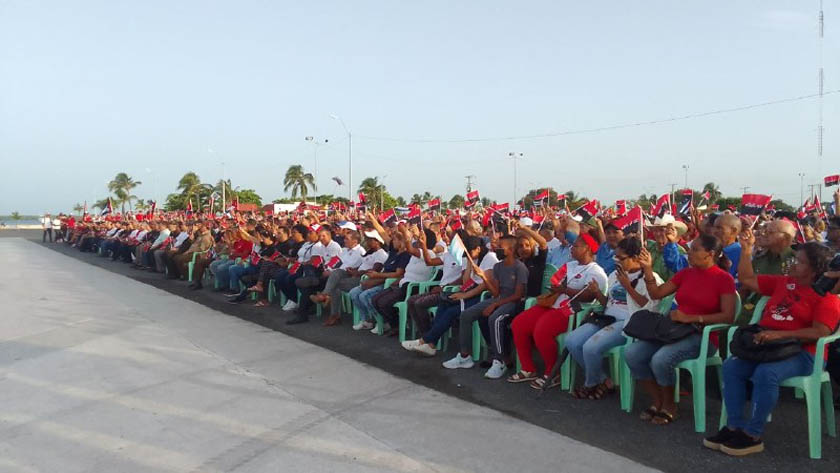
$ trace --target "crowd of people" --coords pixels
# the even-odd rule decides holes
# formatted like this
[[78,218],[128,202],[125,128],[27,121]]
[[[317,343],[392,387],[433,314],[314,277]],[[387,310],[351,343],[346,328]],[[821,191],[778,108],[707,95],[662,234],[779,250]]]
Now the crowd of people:
[[[444,369],[473,369],[482,345],[486,345],[485,377],[545,390],[563,385],[558,337],[564,335],[563,348],[584,377],[568,390],[581,402],[603,400],[616,391],[618,382],[605,368],[604,355],[623,345],[622,360],[649,398],[639,419],[662,426],[677,421],[677,364],[699,356],[705,325],[760,325],[755,344],[794,339],[802,348],[795,355],[776,361],[753,361],[726,355],[725,333],[714,331],[709,351],[723,356],[723,397],[728,417],[725,427],[702,442],[706,447],[737,456],[763,451],[762,435],[769,415],[778,401],[781,381],[810,373],[816,360],[826,360],[828,369],[837,373],[836,344],[817,354],[814,342],[837,331],[840,318],[837,280],[829,293],[818,293],[813,287],[816,281],[840,277],[840,271],[829,262],[840,250],[840,216],[807,215],[796,220],[764,210],[754,218],[731,211],[703,213],[693,209],[681,218],[667,212],[629,224],[622,216],[606,213],[578,214],[545,206],[515,214],[491,209],[450,212],[415,209],[402,216],[359,210],[349,212],[306,209],[279,215],[245,214],[205,215],[161,212],[141,219],[125,217],[62,219],[56,231],[68,245],[174,279],[188,280],[193,290],[211,289],[225,294],[230,304],[250,304],[288,316],[287,325],[307,323],[317,310],[327,328],[344,323],[345,314],[355,314],[352,330],[397,337],[406,351],[428,357],[436,357],[454,330],[457,346],[452,356],[441,362]],[[625,332],[651,314],[687,331],[674,339],[633,339]]]

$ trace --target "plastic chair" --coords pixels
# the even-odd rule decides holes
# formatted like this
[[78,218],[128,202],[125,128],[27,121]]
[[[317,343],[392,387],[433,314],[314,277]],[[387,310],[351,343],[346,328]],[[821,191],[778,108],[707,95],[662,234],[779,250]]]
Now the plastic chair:
[[[439,285],[439,281],[435,280],[440,272],[440,268],[435,267],[427,281],[419,282],[411,282],[407,284],[406,293],[404,300],[394,303],[392,306],[398,310],[398,318],[399,324],[398,329],[399,341],[402,342],[406,340],[407,315],[407,300],[413,295],[427,293],[430,287],[435,285]],[[388,284],[386,280],[386,288]],[[416,289],[416,293],[412,292]]]
[[196,259],[198,255],[202,255],[208,253],[209,249],[202,252],[193,252],[191,260],[188,264],[188,280],[189,282],[193,282],[193,270],[195,265]]
[[[730,328],[731,324],[711,324],[703,327],[699,356],[693,359],[681,361],[675,368],[676,374],[676,380],[674,388],[674,398],[676,403],[680,402],[679,389],[680,383],[679,370],[683,369],[691,373],[692,383],[692,392],[695,426],[695,431],[699,433],[705,432],[706,428],[706,368],[712,366],[717,372],[719,386],[722,392],[723,387],[722,376],[722,360],[719,349],[715,347],[709,352],[710,336],[712,332],[719,332]],[[735,318],[741,312],[741,302],[740,295],[736,292],[736,299]]]

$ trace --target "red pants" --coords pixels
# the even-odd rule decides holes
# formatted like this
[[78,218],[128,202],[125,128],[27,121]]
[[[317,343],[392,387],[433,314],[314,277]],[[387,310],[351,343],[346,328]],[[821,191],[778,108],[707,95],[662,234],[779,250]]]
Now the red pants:
[[545,364],[545,374],[548,375],[556,362],[558,357],[558,349],[555,337],[568,329],[569,318],[563,310],[534,306],[515,317],[511,326],[513,333],[514,341],[523,372],[533,372],[537,371],[532,356],[532,347],[534,342]]

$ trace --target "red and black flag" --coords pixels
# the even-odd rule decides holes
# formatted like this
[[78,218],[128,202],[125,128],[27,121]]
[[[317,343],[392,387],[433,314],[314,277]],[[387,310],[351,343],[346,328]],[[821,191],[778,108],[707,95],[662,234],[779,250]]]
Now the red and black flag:
[[421,210],[417,207],[413,207],[406,215],[406,219],[409,224],[416,225],[421,225]]
[[757,216],[763,212],[772,199],[772,196],[759,194],[743,194],[740,212],[745,215]]
[[186,207],[186,212],[185,210],[186,215],[192,215],[193,211],[192,201],[190,198],[189,200]]
[[151,204],[149,210],[146,217],[150,219],[153,218],[155,213],[156,207],[156,201],[151,201]]
[[708,201],[710,200],[711,196],[711,195],[710,191],[707,191],[702,194],[701,195],[702,199]]
[[682,197],[681,201],[677,210],[677,214],[686,218],[689,218],[691,215],[691,211],[694,207],[693,202],[693,191],[690,189],[683,189],[681,192]]
[[643,210],[641,206],[637,205],[625,215],[610,222],[625,233],[639,233],[643,220]]
[[509,203],[505,202],[505,203],[491,205],[490,209],[494,212],[501,213],[503,214],[509,212]]
[[659,197],[654,205],[651,209],[650,215],[653,219],[657,217],[662,218],[665,214],[670,212],[671,208],[670,202],[671,200],[671,194],[667,193]]
[[550,194],[549,189],[545,189],[540,192],[534,197],[533,202],[535,206],[541,206],[546,205],[549,199]]
[[382,212],[379,216],[379,221],[384,225],[388,225],[396,222],[397,218],[395,211],[392,209]]
[[434,198],[429,201],[427,205],[428,205],[428,209],[432,211],[440,211],[441,209],[441,202],[440,198]]
[[576,213],[583,218],[584,221],[588,220],[593,217],[597,215],[599,211],[599,203],[595,198],[577,209]]
[[451,217],[448,222],[447,224],[453,231],[457,231],[463,228],[463,224],[461,220],[460,216],[454,215],[456,216]]
[[363,192],[362,194],[361,191],[358,195],[359,202],[356,205],[356,210],[360,212],[365,212],[367,208],[367,201],[366,197]]
[[829,187],[834,186],[840,184],[840,175],[832,175],[830,176],[826,176],[824,179],[824,183],[825,187]]
[[466,198],[465,207],[470,208],[476,204],[480,199],[479,190],[474,190],[466,193]]
[[615,205],[616,209],[616,215],[621,216],[625,215],[627,212],[626,201],[624,200],[617,200]]

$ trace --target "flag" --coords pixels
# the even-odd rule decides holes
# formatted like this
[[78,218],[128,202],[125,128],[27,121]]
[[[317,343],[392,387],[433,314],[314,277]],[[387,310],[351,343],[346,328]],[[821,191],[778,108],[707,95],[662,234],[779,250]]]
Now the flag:
[[833,175],[829,176],[824,177],[824,183],[825,187],[829,187],[840,184],[840,175]]
[[340,186],[343,185],[343,182],[339,177],[335,176],[331,178],[333,179],[332,180],[336,182],[336,184]]
[[193,213],[193,209],[192,202],[191,198],[190,198],[187,204],[186,209],[185,211],[186,215],[190,215]]
[[407,220],[409,224],[416,225],[421,225],[421,212],[419,207],[415,207],[408,212],[406,216],[406,220]]
[[711,195],[710,191],[707,191],[702,194],[701,193],[701,197],[705,200],[710,200],[711,196]]
[[83,217],[88,214],[87,209],[87,204],[85,199],[83,209]]
[[366,209],[367,200],[365,194],[360,192],[358,195],[359,202],[356,205],[357,212],[358,211],[362,211],[363,213]]
[[469,192],[466,194],[466,201],[471,204],[471,205],[467,207],[470,207],[476,203],[480,200],[479,192],[478,190],[474,190]]
[[509,207],[510,207],[509,203],[505,202],[505,203],[491,205],[490,209],[494,212],[501,213],[505,213],[509,212]]
[[463,242],[458,234],[456,234],[452,239],[448,249],[450,255],[452,255],[456,262],[461,262],[467,250]]
[[687,218],[691,216],[691,211],[693,208],[693,191],[690,189],[684,189],[681,192],[682,198],[681,202],[677,210],[677,214]]
[[459,216],[456,215],[449,219],[448,225],[453,231],[457,231],[463,228],[463,224]]
[[149,218],[153,218],[156,208],[156,201],[151,201],[150,209],[149,210],[147,216]]
[[588,220],[598,214],[599,204],[597,200],[593,199],[577,209],[576,213],[583,218],[584,221]]
[[107,206],[101,211],[100,216],[104,216],[111,215],[113,212],[113,208],[111,199],[109,196]]
[[757,194],[743,194],[740,212],[745,215],[757,216],[765,209],[772,199],[772,196]]
[[651,218],[662,217],[671,210],[670,207],[671,195],[667,193],[659,197],[654,205],[651,210],[650,214]]
[[565,278],[566,278],[568,269],[566,264],[564,264],[551,276],[550,283],[552,287],[556,287],[560,286]]
[[719,210],[719,204],[714,204],[710,206],[711,210],[715,211]]
[[625,233],[639,232],[643,221],[643,210],[641,206],[637,205],[627,214],[612,221],[612,224]]
[[428,209],[434,211],[440,211],[441,209],[441,202],[440,198],[435,198],[430,200],[427,204],[428,205]]
[[333,270],[339,268],[342,264],[341,260],[337,255],[329,260],[325,266],[328,269]]
[[549,199],[550,194],[549,189],[545,189],[538,194],[533,198],[534,205],[539,206],[546,205]]
[[379,220],[382,224],[387,225],[396,222],[397,217],[394,209],[389,209],[379,215]]
[[618,216],[622,216],[626,214],[627,213],[626,202],[625,200],[617,200],[615,205],[616,207],[616,213]]

